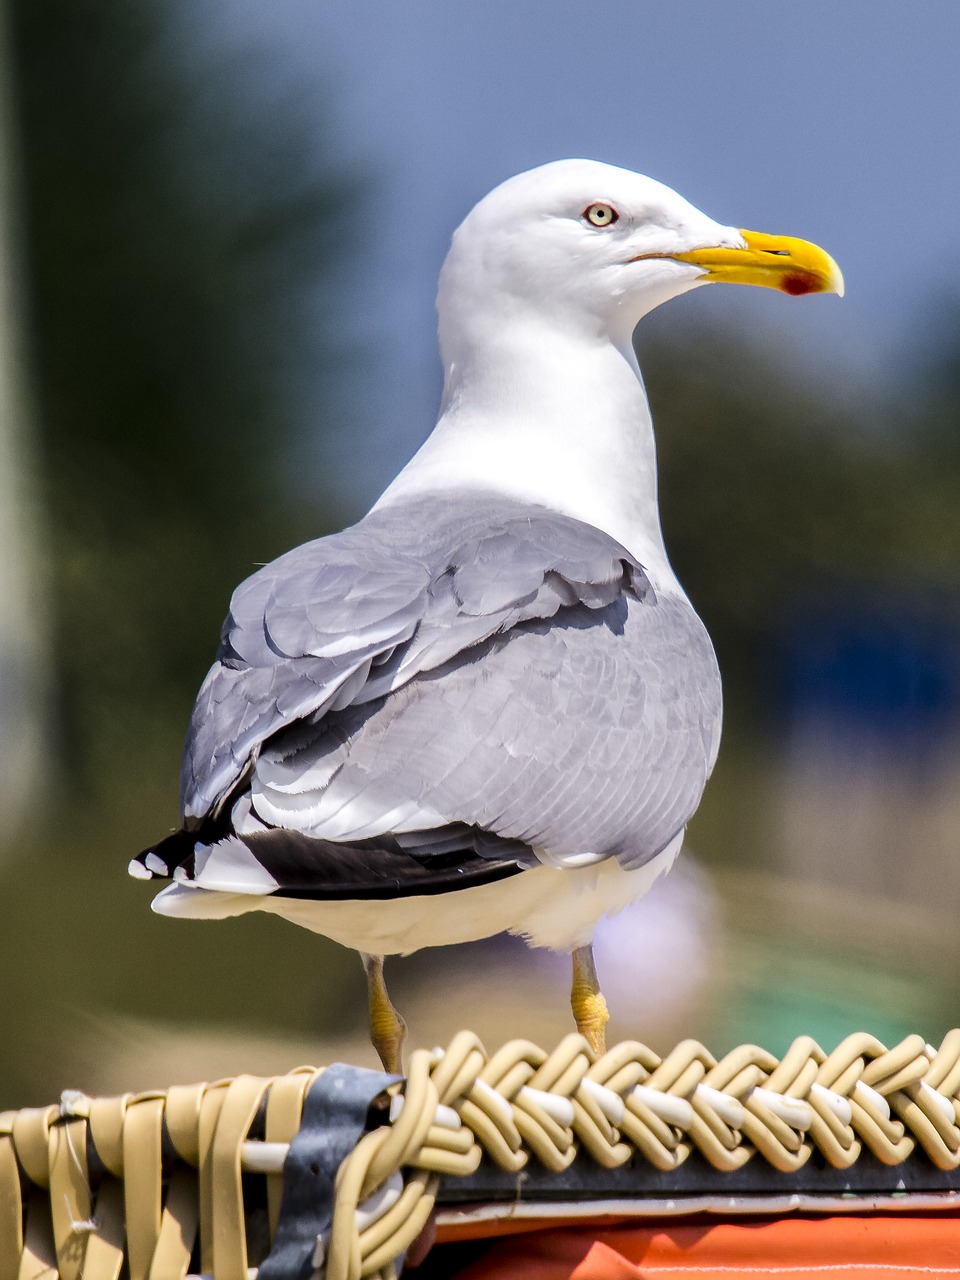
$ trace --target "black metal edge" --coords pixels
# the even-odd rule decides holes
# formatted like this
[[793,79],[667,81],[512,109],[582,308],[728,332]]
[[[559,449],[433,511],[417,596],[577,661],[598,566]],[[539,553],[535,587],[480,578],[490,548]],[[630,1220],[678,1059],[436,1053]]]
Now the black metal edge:
[[740,1169],[725,1172],[715,1168],[696,1151],[678,1169],[666,1172],[658,1170],[638,1154],[620,1168],[606,1169],[585,1157],[577,1159],[565,1172],[553,1173],[532,1161],[517,1174],[504,1171],[486,1158],[475,1173],[465,1178],[443,1177],[437,1199],[438,1206],[521,1199],[525,1203],[641,1198],[647,1199],[707,1196],[768,1196],[798,1194],[832,1196],[853,1195],[857,1196],[919,1194],[960,1190],[960,1170],[940,1170],[919,1152],[897,1166],[887,1166],[865,1150],[849,1169],[835,1169],[815,1150],[803,1168],[794,1172],[780,1172],[756,1155]]

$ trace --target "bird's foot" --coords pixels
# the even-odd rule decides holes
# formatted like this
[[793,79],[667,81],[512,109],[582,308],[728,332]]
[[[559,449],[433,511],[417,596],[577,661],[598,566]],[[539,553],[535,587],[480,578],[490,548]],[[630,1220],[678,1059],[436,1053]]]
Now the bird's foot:
[[592,952],[590,945],[573,950],[573,979],[571,991],[571,1005],[579,1032],[586,1039],[597,1058],[606,1052],[605,1031],[609,1016],[607,1005],[600,989]]
[[594,1053],[598,1058],[606,1052],[605,1028],[610,1016],[605,999],[600,992],[587,1000],[581,1012],[574,1010],[578,1031],[587,1041]]
[[368,981],[368,994],[370,1037],[385,1071],[391,1074],[402,1074],[402,1049],[407,1029],[404,1021],[391,1001],[385,983],[383,971],[383,957],[364,954],[362,958]]

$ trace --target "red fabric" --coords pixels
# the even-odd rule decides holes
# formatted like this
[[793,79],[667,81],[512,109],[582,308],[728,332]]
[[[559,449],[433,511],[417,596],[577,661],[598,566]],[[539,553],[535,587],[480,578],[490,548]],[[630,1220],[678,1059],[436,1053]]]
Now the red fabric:
[[732,1277],[779,1276],[786,1280],[907,1280],[911,1277],[960,1277],[960,1219],[950,1216],[845,1215],[827,1218],[792,1218],[773,1220],[673,1225],[543,1229],[498,1240],[480,1260],[458,1273],[458,1280],[604,1280],[661,1280],[664,1276],[697,1280],[728,1280]]

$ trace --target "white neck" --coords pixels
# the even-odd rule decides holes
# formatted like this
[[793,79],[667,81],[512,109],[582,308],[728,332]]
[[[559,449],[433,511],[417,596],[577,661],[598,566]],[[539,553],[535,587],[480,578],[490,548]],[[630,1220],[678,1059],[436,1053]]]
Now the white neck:
[[[629,337],[619,347],[612,344],[608,334],[567,334],[554,327],[527,323],[492,331],[484,342],[443,342],[446,372],[440,419],[432,434],[376,504],[378,508],[418,494],[465,489],[493,491],[535,502],[604,530],[631,552],[645,568],[655,587],[680,590],[666,555],[659,523],[655,442],[649,407]],[[457,360],[463,350],[470,353],[466,360]]]

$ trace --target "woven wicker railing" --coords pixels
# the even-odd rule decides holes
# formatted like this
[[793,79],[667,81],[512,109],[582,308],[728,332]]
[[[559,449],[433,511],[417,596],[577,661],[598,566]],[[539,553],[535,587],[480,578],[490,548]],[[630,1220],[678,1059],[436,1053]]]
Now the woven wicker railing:
[[[549,1055],[530,1042],[513,1041],[489,1057],[475,1036],[464,1031],[444,1050],[413,1052],[405,1081],[391,1086],[383,1105],[338,1169],[330,1226],[311,1245],[313,1265],[331,1280],[395,1276],[398,1261],[427,1224],[445,1185],[475,1174],[483,1161],[516,1176],[529,1165],[561,1176],[576,1160],[611,1170],[641,1162],[667,1179],[693,1155],[732,1177],[750,1161],[767,1168],[770,1186],[804,1168],[816,1151],[824,1171],[851,1169],[861,1156],[887,1167],[918,1160],[934,1171],[960,1167],[960,1030],[953,1030],[936,1050],[915,1034],[889,1049],[867,1034],[851,1035],[828,1055],[810,1038],[799,1038],[781,1060],[757,1046],[741,1046],[718,1061],[698,1042],[684,1041],[662,1060],[639,1042],[620,1043],[596,1061],[583,1039],[571,1034]],[[57,1106],[0,1113],[0,1280],[117,1280],[124,1265],[131,1280],[171,1280],[200,1272],[225,1280],[248,1280],[270,1251],[282,1218],[287,1155],[300,1130],[306,1096],[325,1073],[306,1067],[281,1077],[236,1079],[105,1100],[67,1092]]]

